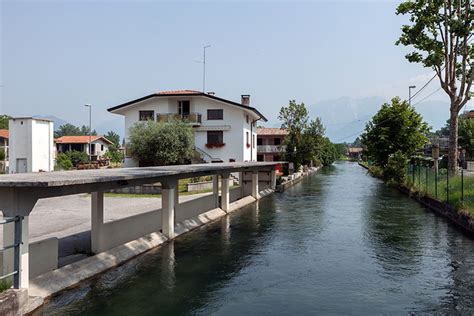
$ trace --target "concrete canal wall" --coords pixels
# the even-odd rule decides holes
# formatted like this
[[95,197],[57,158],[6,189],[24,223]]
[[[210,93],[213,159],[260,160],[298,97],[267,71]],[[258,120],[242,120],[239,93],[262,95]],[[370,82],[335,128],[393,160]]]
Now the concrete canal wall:
[[[15,248],[5,252],[2,261],[2,275],[13,275],[14,288],[27,288],[29,295],[44,298],[75,285],[82,281],[117,265],[176,237],[200,226],[216,220],[273,192],[276,184],[275,162],[253,162],[251,163],[227,163],[161,167],[75,171],[1,176],[0,181],[0,207],[5,217],[13,220],[4,223],[3,238],[4,244],[16,244]],[[82,234],[78,240],[90,240],[90,249],[95,255],[57,269],[60,244],[56,237],[29,244],[29,215],[39,199],[91,192],[91,228],[90,235]],[[161,208],[151,211],[109,222],[104,222],[104,192],[125,187],[134,187],[157,182],[162,183]],[[178,183],[179,179],[210,175],[214,177],[212,193],[186,202],[179,203]],[[239,179],[245,179],[240,187],[230,188],[229,181],[230,173],[240,172]],[[223,182],[218,181],[218,177],[222,178]]]
[[[398,190],[436,213],[446,218],[467,233],[474,236],[474,221],[472,217],[465,212],[456,208],[448,203],[440,201],[436,199],[429,196],[423,195],[404,186],[397,186]],[[369,168],[365,165],[359,163],[359,165],[365,169]]]

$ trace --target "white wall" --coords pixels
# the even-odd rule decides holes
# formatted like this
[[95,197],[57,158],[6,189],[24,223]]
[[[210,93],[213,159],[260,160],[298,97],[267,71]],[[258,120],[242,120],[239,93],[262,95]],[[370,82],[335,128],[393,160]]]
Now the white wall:
[[[181,98],[172,97],[168,98],[162,97],[150,99],[140,102],[133,106],[117,111],[121,114],[125,116],[125,138],[128,142],[129,129],[139,120],[139,111],[148,110],[154,110],[156,120],[156,113],[178,113],[178,100],[190,100],[190,112],[196,112],[202,114],[202,122],[201,126],[195,128],[195,146],[207,153],[214,158],[218,158],[226,162],[233,158],[236,161],[256,161],[257,154],[256,143],[253,144],[254,148],[247,148],[245,136],[248,130],[250,136],[252,121],[258,118],[256,114],[250,111],[215,100],[200,96],[179,97]],[[208,148],[205,146],[207,142],[207,129],[224,130],[223,134],[225,146],[220,148]],[[207,120],[207,109],[223,109],[224,120]],[[131,159],[126,157],[125,162],[125,166],[130,167],[137,166],[136,162]],[[252,134],[251,141],[256,140],[256,128],[257,122],[252,129]],[[249,123],[247,123],[246,116],[249,115]],[[202,157],[206,159],[209,157]]]
[[28,118],[14,118],[9,121],[10,138],[9,159],[9,167],[10,173],[17,173],[17,163],[18,159],[26,159],[27,172],[50,171],[54,171],[54,157],[53,134],[54,131],[53,122]]

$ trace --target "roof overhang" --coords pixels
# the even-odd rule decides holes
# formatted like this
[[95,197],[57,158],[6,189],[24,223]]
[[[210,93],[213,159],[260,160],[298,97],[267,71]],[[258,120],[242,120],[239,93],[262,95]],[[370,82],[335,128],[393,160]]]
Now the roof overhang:
[[197,97],[195,96],[205,97],[211,99],[231,105],[254,113],[261,119],[266,122],[268,121],[266,117],[259,111],[255,108],[250,106],[243,105],[239,103],[211,95],[201,92],[196,93],[186,93],[166,94],[162,94],[156,93],[152,94],[112,107],[106,110],[112,113],[119,114],[118,111],[127,107],[133,106],[137,103],[150,99],[155,98],[183,97]]

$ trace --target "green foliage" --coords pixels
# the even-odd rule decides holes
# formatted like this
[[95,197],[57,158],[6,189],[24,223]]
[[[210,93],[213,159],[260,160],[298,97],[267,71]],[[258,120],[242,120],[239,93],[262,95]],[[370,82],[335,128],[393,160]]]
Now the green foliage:
[[112,150],[110,146],[109,149],[104,155],[106,158],[110,158],[111,162],[114,163],[122,163],[124,159],[124,154],[118,150],[113,149]]
[[318,160],[323,164],[321,165],[327,166],[332,164],[338,159],[339,155],[339,154],[336,148],[326,136],[322,140],[322,144],[321,149],[318,154]]
[[384,179],[390,183],[403,184],[405,181],[406,169],[408,165],[408,158],[402,151],[398,151],[389,157],[388,162],[383,171],[383,175]]
[[112,150],[118,150],[120,147],[120,136],[116,133],[113,131],[109,131],[108,133],[103,136],[113,143],[110,147],[109,145],[109,151]]
[[194,138],[192,127],[188,124],[178,121],[166,122],[160,122],[148,121],[146,122],[139,122],[130,128],[129,133],[129,142],[128,147],[132,156],[139,161],[141,166],[161,165],[180,164],[189,162],[193,156]]
[[6,160],[5,159],[5,152],[4,148],[0,148],[0,161]]
[[79,151],[68,151],[64,154],[68,155],[68,156],[72,163],[75,168],[79,163],[85,163],[89,162],[89,157],[87,154],[87,153]]
[[376,165],[372,165],[368,167],[368,173],[377,178],[382,178],[383,176],[383,169],[380,167]]
[[7,115],[3,115],[5,114],[1,115],[0,116],[0,129],[9,129],[9,120],[11,117]]
[[289,133],[285,139],[286,150],[284,159],[293,163],[296,171],[303,164],[308,164],[312,161],[316,166],[320,163],[324,165],[332,164],[339,156],[337,150],[331,142],[324,135],[325,129],[320,118],[316,118],[310,121],[308,116],[308,112],[304,103],[298,104],[292,99],[287,107],[282,107],[280,111],[279,118],[282,122],[282,128],[287,128]]
[[57,169],[62,170],[69,170],[73,168],[73,165],[70,158],[69,157],[66,153],[59,153],[57,154],[56,163]]
[[[54,137],[57,138],[64,136],[81,136],[88,135],[89,128],[85,126],[84,125],[80,128],[74,125],[67,123],[68,124],[61,125],[54,133]],[[91,135],[97,135],[97,131],[93,130]]]
[[346,143],[336,143],[334,145],[338,153],[339,158],[340,157],[344,157],[347,153],[348,149],[348,147]]
[[397,97],[392,99],[391,104],[385,103],[366,126],[365,131],[362,135],[362,142],[366,149],[366,153],[369,159],[375,164],[383,168],[387,165],[389,157],[399,151],[407,157],[414,155],[416,151],[424,146],[428,140],[427,135],[429,131],[429,127],[423,120],[421,115],[416,112],[415,108],[409,105],[407,101],[402,101]]
[[471,98],[471,88],[474,77],[474,44],[472,40],[474,17],[472,0],[406,0],[399,5],[396,14],[408,15],[410,24],[402,26],[402,33],[396,45],[412,46],[414,50],[406,55],[406,59],[410,62],[420,63],[424,66],[433,69],[438,77],[441,87],[449,97],[451,102],[450,106],[449,161],[449,169],[451,174],[455,171],[457,163],[457,155],[458,115],[460,111]]
[[11,282],[3,279],[1,280],[0,281],[0,293],[7,290],[11,288],[12,286]]

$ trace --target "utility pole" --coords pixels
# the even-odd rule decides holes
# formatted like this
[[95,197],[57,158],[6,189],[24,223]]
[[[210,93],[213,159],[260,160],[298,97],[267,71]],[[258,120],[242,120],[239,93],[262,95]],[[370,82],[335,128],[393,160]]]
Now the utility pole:
[[206,49],[210,47],[211,47],[211,45],[207,45],[203,47],[203,88],[202,92],[205,93],[206,90],[205,89],[206,70]]
[[86,105],[84,106],[89,108],[89,141],[88,147],[89,151],[89,165],[91,162],[91,158],[92,154],[91,149],[91,142],[92,138],[91,131],[91,117],[92,105],[90,104],[84,104]]
[[411,90],[416,88],[416,87],[415,85],[411,85],[410,87],[409,85],[409,104],[411,107],[411,98],[412,100],[411,94]]

